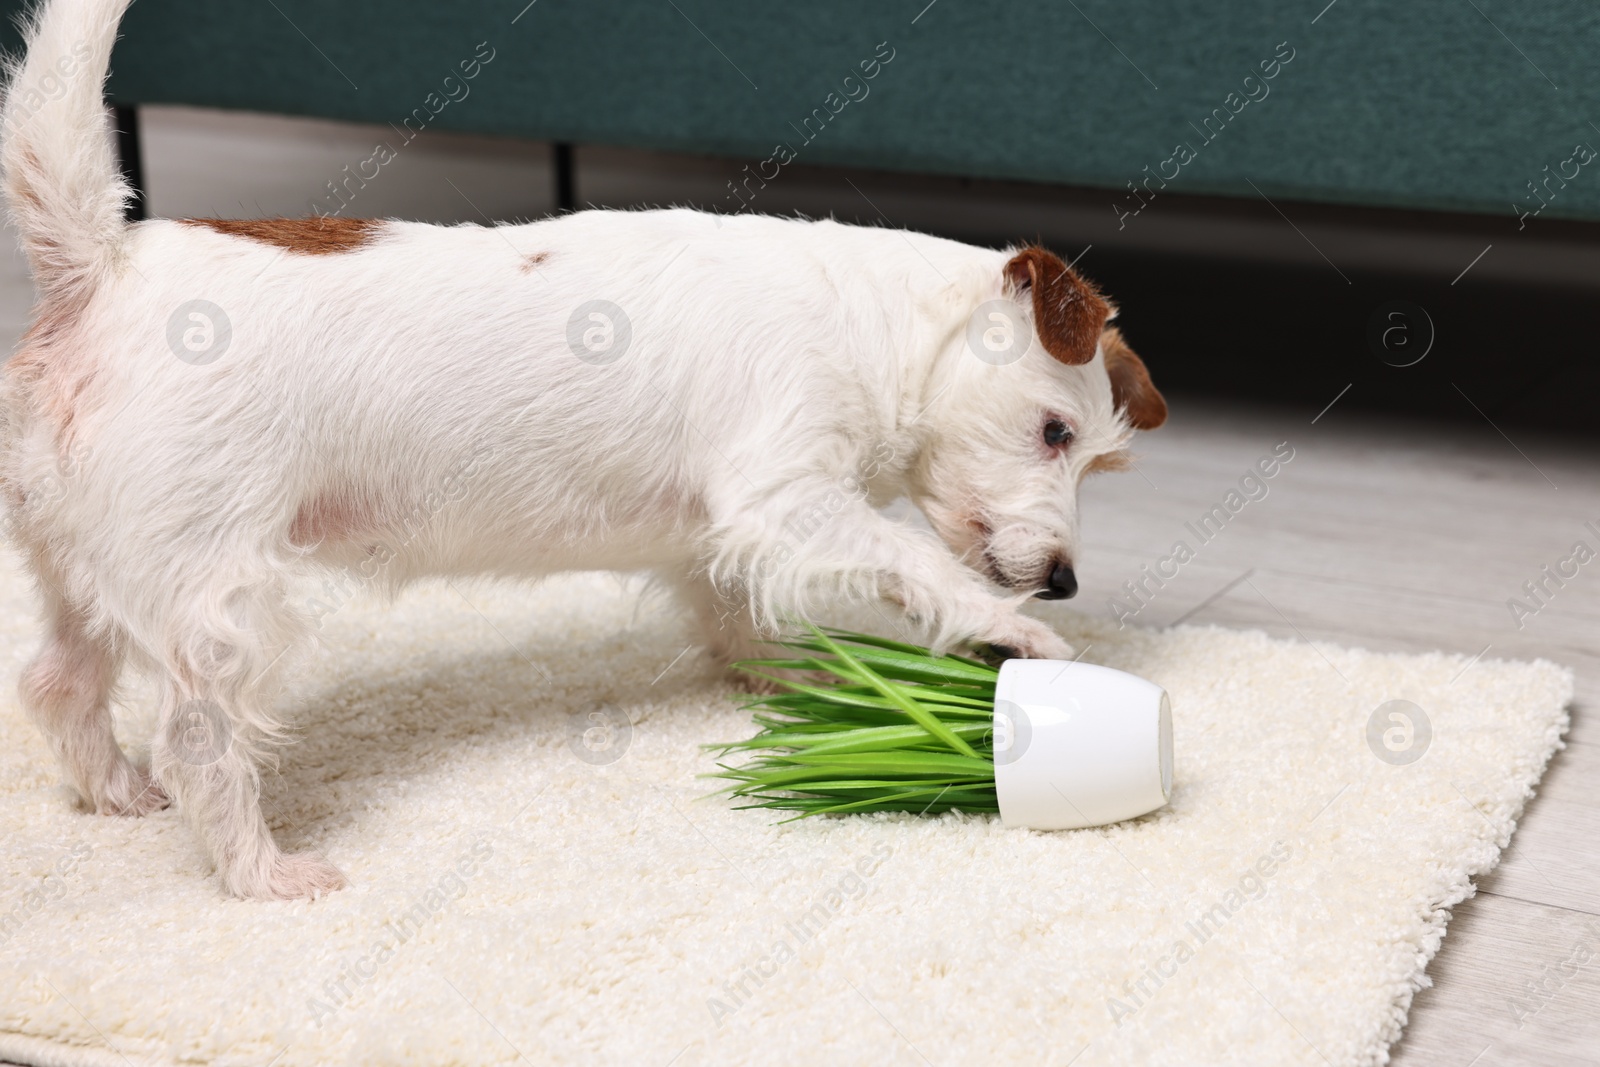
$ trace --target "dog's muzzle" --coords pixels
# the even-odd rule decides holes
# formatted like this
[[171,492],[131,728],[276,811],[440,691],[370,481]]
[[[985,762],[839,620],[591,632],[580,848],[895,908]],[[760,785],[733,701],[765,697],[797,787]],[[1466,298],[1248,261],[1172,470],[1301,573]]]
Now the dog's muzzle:
[[1057,563],[1052,568],[1048,576],[1046,588],[1036,593],[1035,597],[1039,599],[1052,600],[1067,599],[1073,597],[1078,592],[1078,585],[1074,571],[1071,566],[1064,563]]

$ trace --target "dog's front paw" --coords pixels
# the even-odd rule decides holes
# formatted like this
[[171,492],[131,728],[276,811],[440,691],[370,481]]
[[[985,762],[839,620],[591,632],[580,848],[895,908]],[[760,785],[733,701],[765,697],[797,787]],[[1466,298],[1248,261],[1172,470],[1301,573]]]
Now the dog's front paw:
[[1073,647],[1042,622],[1019,614],[1010,614],[977,638],[1000,658],[1072,660],[1076,654]]
[[277,900],[312,899],[318,896],[326,896],[347,886],[347,879],[337,868],[312,852],[274,855],[261,878],[242,882],[236,879],[230,879],[229,889],[237,896],[250,899]]

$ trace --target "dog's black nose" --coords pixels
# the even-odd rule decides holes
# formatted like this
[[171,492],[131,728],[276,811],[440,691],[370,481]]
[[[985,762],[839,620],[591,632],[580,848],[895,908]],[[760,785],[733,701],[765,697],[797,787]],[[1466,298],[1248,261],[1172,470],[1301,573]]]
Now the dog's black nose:
[[1077,593],[1078,586],[1074,571],[1071,566],[1064,563],[1057,563],[1050,572],[1046,589],[1036,594],[1037,598],[1050,600],[1071,598]]

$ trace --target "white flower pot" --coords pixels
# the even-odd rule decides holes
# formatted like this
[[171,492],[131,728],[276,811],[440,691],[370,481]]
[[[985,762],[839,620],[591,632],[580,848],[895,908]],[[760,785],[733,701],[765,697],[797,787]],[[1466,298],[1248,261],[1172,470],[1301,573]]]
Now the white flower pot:
[[1143,815],[1166,804],[1170,796],[1173,764],[1170,706],[1166,691],[1145,679],[1110,668],[1077,662],[1042,660],[1008,660],[1002,665],[997,683],[994,715],[996,784],[1001,817],[1005,825],[1051,831],[1103,825]]

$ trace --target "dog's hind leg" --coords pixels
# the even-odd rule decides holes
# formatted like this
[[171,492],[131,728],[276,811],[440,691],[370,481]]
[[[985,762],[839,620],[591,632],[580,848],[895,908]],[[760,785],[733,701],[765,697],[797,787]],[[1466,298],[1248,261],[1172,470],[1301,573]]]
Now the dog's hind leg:
[[123,658],[113,639],[91,633],[84,613],[62,599],[50,582],[41,580],[40,585],[46,596],[50,634],[21,677],[19,689],[23,705],[57,754],[66,774],[91,809],[101,814],[142,815],[167,806],[167,796],[151,777],[131,763],[115,741],[109,707],[110,695]]
[[186,588],[184,602],[174,606],[158,647],[168,650],[161,690],[160,724],[152,747],[152,769],[203,840],[229,893],[242,897],[264,899],[308,898],[344,887],[345,877],[322,856],[283,853],[274,842],[262,813],[257,754],[281,732],[273,716],[279,660],[304,637],[304,622],[289,609],[280,581],[269,573],[264,576],[215,580]]

